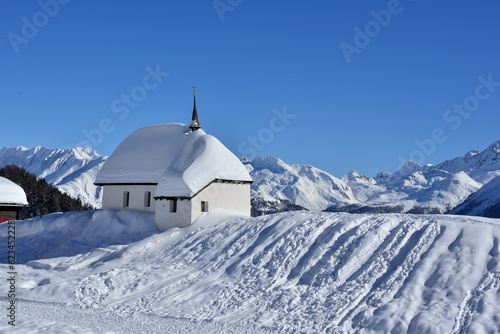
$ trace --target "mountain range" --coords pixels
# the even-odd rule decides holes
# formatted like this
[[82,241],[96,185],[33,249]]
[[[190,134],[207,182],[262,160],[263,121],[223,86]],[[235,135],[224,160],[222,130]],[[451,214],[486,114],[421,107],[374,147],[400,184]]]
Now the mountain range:
[[[382,172],[371,178],[359,174],[354,170],[339,178],[312,166],[299,164],[287,164],[278,158],[271,156],[264,157],[258,156],[252,160],[241,159],[254,180],[251,189],[255,214],[302,209],[318,211],[362,213],[370,212],[417,213],[449,213],[493,216],[498,217],[498,210],[494,208],[500,204],[499,178],[500,174],[500,140],[495,142],[483,151],[471,151],[464,155],[439,164],[422,166],[412,161],[408,161],[395,173]],[[95,177],[107,158],[90,149],[77,148],[63,149],[50,149],[38,146],[30,149],[22,147],[5,147],[0,150],[0,167],[11,164],[17,165],[46,180],[68,194],[98,208],[101,204],[102,196],[100,188],[93,185]]]
[[[463,156],[435,165],[422,166],[412,161],[407,161],[400,170],[392,174],[383,171],[373,178],[358,174],[354,169],[339,179],[314,167],[306,165],[288,165],[276,157],[269,156],[265,158],[259,156],[251,161],[244,161],[254,181],[252,188],[252,197],[260,197],[271,202],[276,198],[282,201],[289,201],[310,210],[323,210],[333,212],[344,212],[359,213],[372,212],[415,213],[446,213],[463,203],[473,203],[456,212],[462,214],[476,214],[471,209],[487,199],[488,207],[500,202],[500,191],[496,191],[499,183],[493,183],[487,187],[487,195],[479,197],[479,190],[500,174],[500,141],[496,141],[483,151],[472,151]],[[471,197],[477,192],[477,196]]]
[[100,187],[96,187],[93,183],[98,172],[106,160],[107,156],[101,156],[91,149],[85,148],[51,149],[39,146],[30,149],[20,146],[16,147],[5,147],[0,150],[0,168],[9,165],[16,165],[37,176],[43,178],[50,184],[54,185],[62,191],[75,198],[79,198],[84,204],[88,204],[97,208],[101,206],[102,198]]

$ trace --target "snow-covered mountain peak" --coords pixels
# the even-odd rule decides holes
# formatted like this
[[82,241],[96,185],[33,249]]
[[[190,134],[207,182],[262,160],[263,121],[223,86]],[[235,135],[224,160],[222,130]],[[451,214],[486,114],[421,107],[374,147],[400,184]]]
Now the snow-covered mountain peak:
[[286,171],[287,170],[287,166],[283,161],[276,157],[269,155],[265,158],[259,155],[258,154],[251,162],[251,164],[254,168],[259,169],[267,169],[275,173],[281,173]]
[[457,173],[463,171],[468,174],[473,179],[481,184],[485,184],[500,174],[500,140],[490,144],[488,148],[483,151],[471,151],[463,156],[448,160],[436,166],[436,167],[453,173]]
[[349,186],[343,181],[317,168],[307,165],[291,164],[289,165],[277,158],[272,156],[263,157],[258,156],[246,165],[254,181],[252,188],[252,196],[255,197],[259,196],[269,201],[275,198],[284,200],[288,200],[295,204],[311,210],[323,210],[333,203],[341,202],[346,203],[351,203],[356,202]]
[[471,150],[473,151],[469,151],[464,157],[468,159],[480,153],[480,151],[476,150]]
[[490,151],[488,150],[494,151],[499,154],[500,154],[500,140],[497,140],[497,141],[491,144],[486,151]]
[[101,157],[96,151],[89,147],[75,147],[70,149],[74,150],[75,154],[80,154],[85,155],[90,158],[99,157]]
[[375,180],[364,175],[360,176],[358,172],[354,170],[351,170],[345,175],[341,178],[342,181],[347,182],[352,182],[364,184],[367,183],[371,184],[375,184],[376,182]]
[[383,183],[389,179],[391,175],[390,173],[386,172],[381,172],[376,175],[375,180],[378,183]]
[[411,160],[407,160],[399,170],[394,174],[393,175],[397,174],[400,177],[408,176],[415,173],[415,172],[423,170],[423,166]]
[[359,177],[359,173],[353,169],[349,171],[346,175],[349,179],[357,179],[355,178]]

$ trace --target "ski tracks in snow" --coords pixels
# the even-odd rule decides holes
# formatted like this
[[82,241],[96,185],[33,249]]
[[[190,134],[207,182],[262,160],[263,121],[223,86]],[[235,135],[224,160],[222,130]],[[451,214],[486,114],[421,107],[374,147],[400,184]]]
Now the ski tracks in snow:
[[[500,271],[486,273],[481,280],[478,286],[472,290],[469,290],[459,307],[459,311],[455,320],[455,325],[450,334],[466,333],[471,324],[473,319],[477,314],[480,308],[482,309],[485,302],[485,297],[488,293],[493,296],[497,295],[497,298],[500,292]],[[484,332],[500,332],[500,327],[494,325],[488,330],[482,328]],[[492,313],[492,316],[499,318],[500,314],[496,312],[496,315]],[[500,308],[497,304],[497,309],[500,309]]]

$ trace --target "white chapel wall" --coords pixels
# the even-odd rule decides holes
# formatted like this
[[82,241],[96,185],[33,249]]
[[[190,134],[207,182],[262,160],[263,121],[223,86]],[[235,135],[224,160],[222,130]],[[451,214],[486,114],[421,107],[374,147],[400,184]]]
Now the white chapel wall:
[[208,209],[209,211],[217,208],[238,211],[250,216],[251,209],[250,198],[250,184],[246,183],[228,183],[214,182],[204,189],[194,197],[190,199],[177,200],[177,205],[175,213],[171,211],[171,199],[160,199],[156,200],[156,210],[155,219],[156,225],[160,230],[164,230],[175,227],[185,227],[190,225],[202,214],[201,207],[201,201],[208,202]]
[[191,214],[191,200],[187,199],[179,200],[181,199],[176,200],[176,208],[175,212],[172,212],[171,202],[172,200],[163,199],[155,200],[156,209],[155,220],[156,225],[159,230],[165,230],[169,228],[180,227],[184,227],[188,226],[192,223]]
[[[128,210],[128,209],[154,213],[156,204],[154,198],[156,189],[156,185],[103,185],[103,192],[102,209]],[[145,195],[147,191],[151,193],[150,207],[145,207]],[[124,207],[124,192],[129,191],[129,203],[128,207]]]
[[214,182],[204,189],[199,194],[192,198],[191,217],[192,221],[196,220],[202,213],[201,202],[204,201],[208,202],[208,209],[209,211],[217,208],[238,211],[250,216],[251,212],[250,193],[250,184],[246,183],[230,183]]

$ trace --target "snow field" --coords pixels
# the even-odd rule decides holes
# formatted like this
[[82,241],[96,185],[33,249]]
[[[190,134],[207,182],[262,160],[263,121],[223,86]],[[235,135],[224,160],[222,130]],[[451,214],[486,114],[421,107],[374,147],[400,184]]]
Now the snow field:
[[[497,332],[500,328],[500,220],[494,219],[436,215],[376,214],[367,215],[294,212],[252,218],[236,216],[231,212],[219,210],[204,215],[191,227],[160,232],[155,230],[151,213],[104,211],[58,214],[16,223],[20,256],[18,292],[20,303],[19,325],[28,330],[34,328],[62,328],[67,321],[76,332],[97,331],[135,332],[135,326],[125,327],[127,321],[141,321],[144,330],[158,333],[157,323],[173,319],[181,321],[180,325],[199,333],[197,325],[228,333],[253,331],[323,333],[460,333],[464,332],[483,333]],[[21,313],[22,306],[47,313],[47,321],[35,322]],[[30,253],[49,242],[48,251],[35,261]],[[78,309],[83,322],[71,320],[72,309]],[[64,233],[68,228],[76,232],[69,240]],[[106,322],[99,321],[99,314],[108,314]],[[58,318],[55,314],[65,308],[66,314]],[[0,245],[0,254],[6,254],[6,245]],[[0,224],[0,235],[7,234]],[[0,323],[0,331],[5,330],[5,324]],[[0,268],[5,271],[6,265],[0,263]]]

